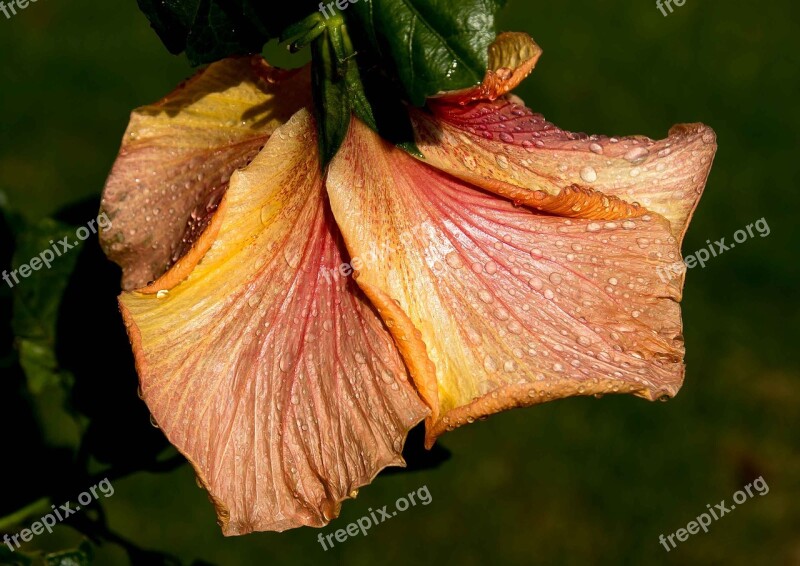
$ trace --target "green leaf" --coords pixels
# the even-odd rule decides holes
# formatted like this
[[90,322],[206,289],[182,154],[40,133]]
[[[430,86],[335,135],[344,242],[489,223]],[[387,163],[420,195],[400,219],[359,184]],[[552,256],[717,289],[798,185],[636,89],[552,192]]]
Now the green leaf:
[[360,27],[372,48],[384,59],[390,59],[411,103],[421,107],[427,98],[443,91],[455,90],[478,84],[483,80],[488,64],[488,48],[496,37],[495,16],[506,0],[361,0],[347,7],[344,13],[352,22],[351,27]]
[[191,63],[195,65],[212,62],[228,56],[260,52],[264,44],[269,38],[260,33],[245,16],[242,6],[237,2],[225,2],[218,0],[200,0],[187,38],[186,53]]
[[193,24],[195,16],[201,0],[138,0],[139,7],[149,20],[153,28],[171,53],[178,54],[186,50],[188,36]]
[[[24,229],[17,237],[17,245],[12,262],[13,270],[9,276],[9,281],[14,284],[14,275],[17,281],[12,288],[13,305],[12,328],[17,340],[20,362],[25,372],[31,392],[37,395],[49,386],[63,383],[70,376],[59,369],[55,352],[55,341],[58,312],[64,292],[77,261],[79,253],[75,228],[50,219],[46,219]],[[58,242],[65,237],[74,248],[63,252]],[[38,264],[38,270],[31,269]],[[42,259],[47,259],[48,267]]]
[[20,551],[10,551],[6,545],[2,545],[0,548],[0,564],[7,566],[28,566],[33,563],[33,559],[28,555]]
[[342,21],[338,19],[338,23],[332,23],[312,42],[312,69],[313,89],[319,132],[319,144],[323,168],[335,156],[348,131],[352,114],[354,114],[373,129],[377,129],[371,106],[364,91],[357,62],[354,56],[353,47]]
[[259,53],[266,42],[277,37],[284,28],[305,16],[316,11],[317,7],[312,0],[294,0],[290,5],[277,7],[257,0],[138,0],[139,7],[149,20],[151,25],[171,53],[177,54],[185,51],[192,65],[209,63],[233,55]]

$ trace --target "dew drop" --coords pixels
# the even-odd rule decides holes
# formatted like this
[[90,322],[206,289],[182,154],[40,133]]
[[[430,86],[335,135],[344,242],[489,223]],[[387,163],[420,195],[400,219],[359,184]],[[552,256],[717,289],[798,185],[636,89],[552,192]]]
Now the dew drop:
[[505,81],[509,80],[513,75],[513,70],[507,67],[501,67],[494,72],[500,80]]
[[592,183],[596,181],[598,176],[596,171],[592,166],[587,166],[582,168],[580,172],[580,176],[582,180],[588,183]]
[[460,257],[454,250],[445,255],[445,261],[447,265],[454,269],[460,269],[464,266]]
[[289,355],[284,354],[280,358],[279,363],[279,367],[281,371],[285,372],[289,372],[292,366],[292,361]]
[[649,153],[647,149],[643,147],[635,147],[630,150],[624,155],[624,159],[634,164],[640,163],[646,159]]

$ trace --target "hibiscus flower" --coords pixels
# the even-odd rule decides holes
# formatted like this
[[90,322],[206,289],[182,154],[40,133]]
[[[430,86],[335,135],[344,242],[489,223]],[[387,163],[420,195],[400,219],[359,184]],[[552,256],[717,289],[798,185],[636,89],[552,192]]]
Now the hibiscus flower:
[[430,99],[424,109],[409,109],[421,158],[391,145],[355,117],[333,162],[321,168],[308,69],[282,71],[271,67],[259,56],[227,59],[210,65],[163,100],[134,112],[101,203],[113,226],[101,235],[106,254],[123,268],[122,314],[133,346],[143,397],[159,427],[191,463],[214,503],[224,535],[324,525],[337,516],[341,503],[388,465],[403,465],[402,450],[408,431],[425,418],[428,447],[446,431],[503,410],[576,395],[631,393],[650,400],[674,397],[682,383],[684,348],[679,304],[684,277],[664,281],[657,273],[680,260],[680,243],[704,187],[716,148],[714,131],[701,124],[676,125],[665,138],[587,136],[560,130],[508,93],[533,69],[541,51],[525,34],[501,34],[490,50],[489,69],[482,85]]

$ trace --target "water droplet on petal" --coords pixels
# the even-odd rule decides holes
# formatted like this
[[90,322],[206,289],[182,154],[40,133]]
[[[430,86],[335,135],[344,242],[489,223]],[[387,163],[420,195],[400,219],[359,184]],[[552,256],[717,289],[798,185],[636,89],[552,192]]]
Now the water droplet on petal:
[[507,67],[501,67],[494,72],[500,80],[505,81],[509,80],[513,75],[513,70]]
[[[510,333],[518,335],[521,334],[523,329],[521,325],[518,321],[514,320],[508,323],[507,327]],[[516,357],[521,357],[522,352],[520,350],[520,355]],[[516,356],[516,349],[515,354]]]
[[630,150],[624,155],[624,159],[634,164],[640,163],[646,159],[649,154],[648,150],[646,148],[639,146],[640,147],[635,147]]
[[587,166],[582,168],[580,172],[580,176],[582,180],[588,183],[592,183],[596,181],[598,176],[596,171],[592,166]]
[[454,269],[462,269],[463,265],[462,261],[459,255],[456,252],[452,251],[445,255],[445,261],[448,265]]

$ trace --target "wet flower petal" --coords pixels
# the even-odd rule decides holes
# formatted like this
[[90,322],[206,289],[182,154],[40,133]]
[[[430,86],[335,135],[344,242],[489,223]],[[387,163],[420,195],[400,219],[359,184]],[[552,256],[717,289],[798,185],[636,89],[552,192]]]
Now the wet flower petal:
[[498,35],[494,43],[490,45],[488,55],[489,59],[487,72],[481,84],[470,88],[444,93],[434,98],[442,102],[461,104],[466,104],[475,100],[493,100],[515,88],[532,71],[542,52],[541,48],[527,34],[519,32],[506,32]]
[[[700,123],[674,126],[665,140],[654,141],[642,136],[619,138],[578,134],[563,131],[523,106],[514,96],[463,107],[450,104],[431,103],[432,115],[418,111],[413,114],[418,146],[430,164],[510,199],[526,202],[539,195],[543,211],[580,218],[611,219],[654,212],[662,215],[671,222],[673,234],[680,240],[705,186],[717,145],[714,131]],[[559,195],[570,201],[568,206],[553,197]],[[616,198],[629,204],[622,211]]]
[[108,257],[123,267],[123,286],[127,289],[141,287],[160,276],[189,250],[207,226],[227,187],[230,176],[235,170],[246,165],[258,152],[274,130],[310,101],[310,80],[308,71],[290,72],[273,69],[259,56],[223,60],[209,66],[158,103],[140,108],[133,112],[119,155],[104,190],[102,208],[112,222],[112,228],[101,233],[101,242]]
[[[374,258],[363,266],[356,279],[390,328],[423,397],[434,410],[428,422],[428,444],[445,430],[501,410],[574,395],[628,392],[650,399],[676,394],[683,376],[683,346],[679,305],[682,280],[663,282],[656,272],[679,259],[679,248],[666,220],[654,214],[618,221],[575,219],[539,214],[487,193],[432,168],[384,142],[360,122],[355,122],[339,155],[333,160],[327,183],[332,208],[351,255]],[[374,253],[371,247],[374,241],[383,253]]]
[[165,278],[144,290],[123,293],[120,301],[134,349],[145,401],[169,440],[189,459],[216,506],[224,534],[233,535],[258,530],[282,530],[303,525],[322,526],[338,515],[340,502],[360,486],[370,482],[385,465],[403,465],[401,452],[407,431],[428,413],[408,380],[407,373],[386,329],[351,279],[343,277],[341,267],[346,261],[340,236],[326,204],[316,148],[315,124],[308,111],[302,110],[274,134],[249,166],[234,174],[214,219],[216,235],[204,256],[194,258],[194,265],[183,265],[184,277]]

